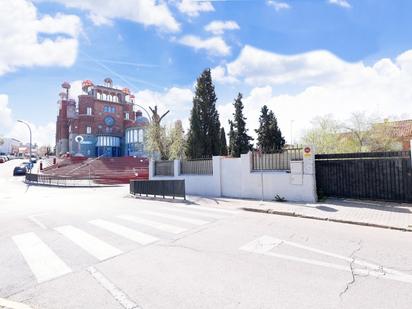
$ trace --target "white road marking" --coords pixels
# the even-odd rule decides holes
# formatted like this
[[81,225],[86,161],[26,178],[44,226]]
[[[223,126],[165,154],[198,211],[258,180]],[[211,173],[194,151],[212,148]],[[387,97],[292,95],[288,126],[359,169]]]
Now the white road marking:
[[240,248],[240,250],[242,250],[257,253],[262,253],[267,252],[271,250],[275,247],[282,243],[280,242],[282,241],[277,241],[277,240],[271,237],[267,236],[263,236],[259,238],[252,241],[252,242],[248,243]]
[[233,214],[237,214],[241,211],[237,210],[231,210],[216,208],[200,206],[196,206],[180,205],[176,205],[172,207],[181,208],[191,209],[197,211],[207,211],[221,213]]
[[[313,248],[287,241],[285,241],[267,236],[263,236],[239,248],[241,250],[292,261],[298,262],[340,270],[351,272],[358,275],[367,275],[385,279],[389,279],[402,282],[412,283],[412,275],[411,275],[364,261],[336,254]],[[312,259],[302,258],[294,256],[270,252],[273,248],[282,244],[282,243],[306,250],[307,250],[339,259],[345,260],[345,261],[365,267],[366,268],[351,268],[351,267]]]
[[184,213],[192,215],[194,215],[202,217],[218,218],[222,218],[224,217],[220,214],[210,213],[206,213],[193,210],[179,209],[170,207],[166,209],[168,210],[180,213]]
[[37,225],[43,229],[47,229],[47,227],[41,222],[37,219],[35,217],[40,215],[34,215],[30,216],[27,218]]
[[16,302],[8,300],[9,299],[0,298],[0,307],[8,308],[13,309],[31,309],[33,308],[23,303]]
[[203,225],[208,223],[210,222],[198,219],[195,219],[184,217],[167,214],[154,212],[150,211],[142,211],[142,213],[160,217],[166,218],[174,220],[179,221],[190,223],[196,225]]
[[299,244],[294,242],[272,238],[268,236],[264,236],[272,239],[272,241],[274,240],[280,244],[284,244],[313,252],[332,257],[346,261],[351,263],[370,268],[376,271],[383,271],[386,273],[402,275],[404,275],[404,273],[388,268],[383,268],[379,265],[358,259],[345,256],[329,252],[314,248]]
[[30,232],[30,233],[21,234],[13,236],[12,238],[23,256],[34,275],[39,283],[64,275],[71,272],[71,270],[49,247],[34,233]]
[[152,243],[158,240],[158,238],[135,230],[115,223],[110,222],[105,220],[98,219],[96,220],[89,221],[89,223],[94,225],[118,235],[136,242],[140,244],[145,245]]
[[56,232],[57,231],[83,249],[96,258],[101,261],[118,255],[122,253],[122,251],[103,241],[73,226],[68,225],[55,228]]
[[138,305],[128,298],[128,296],[124,293],[111,282],[101,273],[98,271],[93,267],[89,267],[87,270],[119,303],[125,308],[128,309],[137,309],[141,308]]
[[151,220],[144,219],[139,217],[127,215],[118,215],[117,217],[128,221],[152,227],[159,230],[175,234],[178,234],[186,231],[187,229],[176,226],[163,223]]

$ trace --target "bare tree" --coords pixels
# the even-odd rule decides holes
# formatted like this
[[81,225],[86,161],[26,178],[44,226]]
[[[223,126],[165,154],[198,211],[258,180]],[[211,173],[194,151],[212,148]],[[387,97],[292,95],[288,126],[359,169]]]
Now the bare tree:
[[167,138],[166,129],[165,127],[161,126],[161,122],[164,117],[169,113],[169,110],[165,112],[161,117],[158,111],[158,107],[156,106],[153,108],[149,107],[152,113],[152,120],[148,128],[148,134],[146,142],[146,147],[149,152],[155,152],[159,153],[162,160],[167,160],[169,156],[168,151],[169,147]]

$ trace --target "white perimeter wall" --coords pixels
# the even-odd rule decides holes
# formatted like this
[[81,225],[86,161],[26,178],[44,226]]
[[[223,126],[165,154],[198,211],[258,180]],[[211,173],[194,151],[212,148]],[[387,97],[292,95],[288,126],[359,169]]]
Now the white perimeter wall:
[[251,153],[243,155],[239,158],[213,157],[213,175],[180,175],[180,161],[176,160],[174,164],[174,177],[158,176],[154,176],[154,161],[150,161],[149,172],[149,178],[154,180],[167,179],[185,179],[186,193],[190,195],[197,195],[215,197],[225,197],[259,199],[274,200],[275,194],[283,197],[290,201],[309,202],[313,202],[317,201],[316,190],[314,156],[314,149],[312,148],[311,154],[306,154],[303,161],[299,161],[291,162],[291,171],[266,171],[262,172],[258,171],[252,171],[251,162]]

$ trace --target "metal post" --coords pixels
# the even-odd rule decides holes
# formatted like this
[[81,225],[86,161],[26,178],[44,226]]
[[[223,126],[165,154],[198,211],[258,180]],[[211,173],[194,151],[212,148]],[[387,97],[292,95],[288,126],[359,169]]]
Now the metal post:
[[30,125],[26,122],[22,120],[18,120],[16,121],[24,124],[28,127],[30,135],[29,152],[29,158],[30,166],[29,164],[30,168],[29,171],[31,174],[32,154],[32,133]]

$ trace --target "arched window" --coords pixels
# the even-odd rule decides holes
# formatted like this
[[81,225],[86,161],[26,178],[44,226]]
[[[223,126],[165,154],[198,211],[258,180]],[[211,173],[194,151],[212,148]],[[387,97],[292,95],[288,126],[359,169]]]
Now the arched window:
[[102,99],[102,96],[100,92],[97,92],[97,99],[100,100]]
[[104,92],[102,95],[102,100],[107,100],[107,96]]

